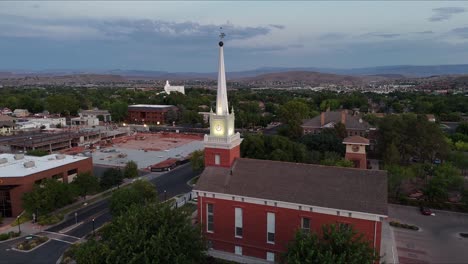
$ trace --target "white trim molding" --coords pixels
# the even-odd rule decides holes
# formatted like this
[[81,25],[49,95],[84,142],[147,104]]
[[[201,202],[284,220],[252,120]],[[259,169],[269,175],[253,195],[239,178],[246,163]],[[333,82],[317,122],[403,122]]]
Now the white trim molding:
[[373,221],[382,222],[383,219],[389,217],[386,215],[377,214],[355,211],[333,208],[329,208],[311,205],[300,204],[287,202],[264,199],[228,194],[219,193],[196,190],[191,191],[196,195],[201,196],[212,197],[216,197],[215,199],[248,203],[253,204],[289,209],[300,211],[317,213],[322,214],[337,216],[338,211],[340,216],[345,217],[357,219]]

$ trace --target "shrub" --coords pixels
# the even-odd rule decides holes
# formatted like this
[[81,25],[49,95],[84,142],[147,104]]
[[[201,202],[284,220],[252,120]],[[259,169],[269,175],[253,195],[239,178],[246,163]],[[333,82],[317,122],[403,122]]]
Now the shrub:
[[22,233],[18,232],[11,231],[7,233],[4,233],[0,234],[0,241],[2,241],[7,240],[11,238],[17,237]]
[[10,235],[6,233],[2,233],[1,235],[0,233],[0,241],[2,241],[6,240],[10,238],[9,236]]
[[63,218],[64,217],[62,213],[61,215],[60,213],[58,214],[48,215],[40,216],[38,217],[38,221],[39,225],[50,225],[55,224],[61,221]]
[[419,230],[419,227],[412,225],[401,223],[400,223],[396,221],[391,221],[389,224],[394,227],[404,228],[406,229],[415,230],[415,231]]

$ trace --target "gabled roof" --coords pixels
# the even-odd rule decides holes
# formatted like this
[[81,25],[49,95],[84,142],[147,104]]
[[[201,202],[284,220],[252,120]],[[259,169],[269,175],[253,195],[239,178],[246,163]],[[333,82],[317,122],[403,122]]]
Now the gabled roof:
[[384,215],[387,215],[387,175],[385,171],[337,167],[254,159],[237,158],[232,168],[210,167],[205,168],[194,190],[227,194],[308,205]]
[[[346,117],[345,125],[347,129],[353,129],[366,130],[370,128],[370,125],[365,121],[356,116],[351,115],[347,112]],[[324,126],[325,126],[329,123],[337,123],[341,122],[341,111],[329,111],[321,113],[325,115]],[[302,126],[305,127],[318,128],[322,128],[321,121],[321,114],[313,118],[304,120]]]
[[354,136],[350,136],[345,138],[343,141],[344,144],[354,144],[369,145],[369,139],[359,136],[355,135]]

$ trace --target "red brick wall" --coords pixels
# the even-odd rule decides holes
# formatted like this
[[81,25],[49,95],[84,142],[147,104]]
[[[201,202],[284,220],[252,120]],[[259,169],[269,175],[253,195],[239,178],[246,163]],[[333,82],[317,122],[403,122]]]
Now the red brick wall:
[[23,194],[32,190],[34,185],[35,181],[48,178],[52,178],[52,176],[63,172],[63,181],[67,183],[67,171],[74,169],[78,169],[78,173],[85,172],[92,172],[93,166],[92,162],[92,158],[87,158],[79,161],[59,167],[37,173],[24,177],[3,177],[1,185],[19,185],[10,190],[10,197],[12,205],[12,212],[13,216],[17,216],[23,211],[22,204],[22,199]]
[[367,169],[367,163],[366,154],[356,153],[346,153],[345,155],[345,159],[348,160],[352,161],[354,162],[355,160],[358,161],[359,166],[357,167],[363,169]]
[[[381,230],[381,223],[372,221],[352,218],[345,216],[336,216],[296,210],[279,208],[277,207],[243,203],[238,201],[230,201],[200,196],[198,200],[199,220],[202,225],[202,229],[206,239],[212,241],[214,249],[221,250],[234,253],[234,245],[242,246],[244,255],[265,259],[266,257],[266,252],[271,252],[280,253],[285,251],[287,247],[287,243],[294,237],[295,232],[300,226],[302,217],[307,217],[311,219],[311,231],[320,232],[322,225],[334,223],[345,223],[353,225],[356,230],[363,233],[371,245],[374,245],[374,229],[376,224],[377,229],[376,236],[376,249],[380,250]],[[266,231],[267,221],[267,212],[275,212],[275,244],[268,244]],[[243,208],[243,238],[235,238],[235,207]],[[214,203],[214,233],[206,233],[206,203]],[[279,259],[278,253],[275,260]],[[203,204],[203,208],[199,207]]]
[[[230,168],[233,163],[235,159],[240,157],[240,145],[239,145],[235,147],[229,150],[230,149],[209,148],[205,148],[205,166],[217,166],[226,167]],[[215,155],[220,155],[220,165],[216,165],[215,162]]]

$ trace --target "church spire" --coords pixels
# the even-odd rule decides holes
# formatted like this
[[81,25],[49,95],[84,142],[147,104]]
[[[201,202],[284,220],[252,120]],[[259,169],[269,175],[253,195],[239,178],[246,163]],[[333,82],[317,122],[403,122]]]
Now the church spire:
[[226,34],[222,33],[220,34],[219,51],[219,57],[218,78],[217,95],[216,110],[216,114],[219,115],[227,115],[229,114],[227,97],[226,78],[224,62],[223,41],[222,41]]

